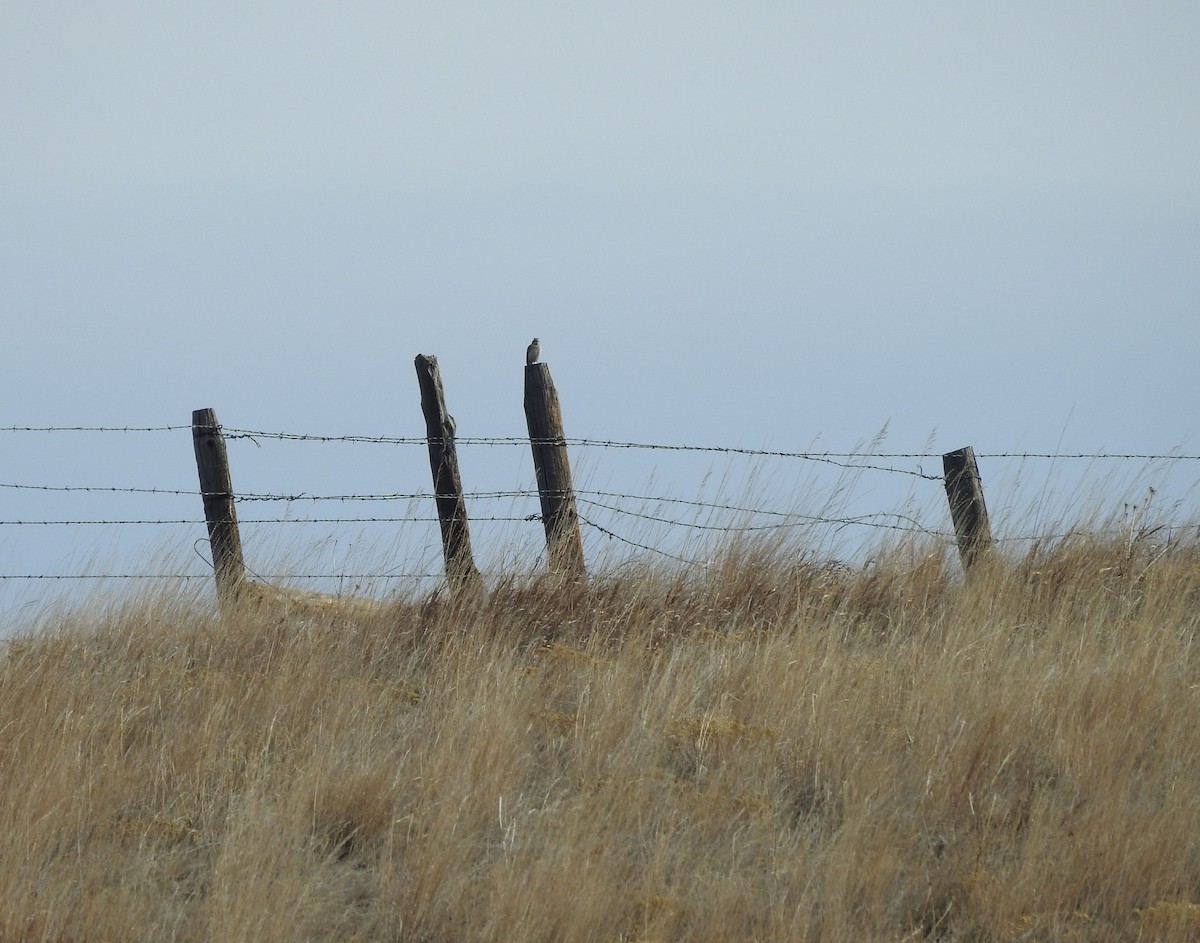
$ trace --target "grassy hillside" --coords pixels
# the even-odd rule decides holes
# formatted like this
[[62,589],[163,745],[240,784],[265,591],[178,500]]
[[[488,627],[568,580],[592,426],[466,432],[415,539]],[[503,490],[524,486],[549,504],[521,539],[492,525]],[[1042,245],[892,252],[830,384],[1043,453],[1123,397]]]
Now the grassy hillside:
[[587,588],[516,577],[483,597],[375,605],[251,599],[225,620],[181,597],[103,605],[58,620],[50,633],[13,641],[0,664],[0,940],[288,940],[534,941],[1191,940],[1200,932],[1200,554],[1190,547],[1080,537],[962,582],[956,558],[940,548],[906,545],[859,571],[807,563],[782,549],[736,548],[701,578],[651,570],[595,577]]

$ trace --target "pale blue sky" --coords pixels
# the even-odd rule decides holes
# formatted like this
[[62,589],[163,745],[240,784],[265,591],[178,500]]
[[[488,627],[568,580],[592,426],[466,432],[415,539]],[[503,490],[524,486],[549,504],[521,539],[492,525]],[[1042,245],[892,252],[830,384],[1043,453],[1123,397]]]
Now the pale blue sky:
[[[412,356],[438,354],[461,435],[521,435],[521,358],[531,335],[541,336],[573,437],[794,449],[852,449],[888,423],[887,451],[1044,451],[1197,452],[1200,328],[1200,7],[1193,3],[606,3],[93,4],[13,4],[0,35],[0,299],[9,327],[0,360],[0,426],[184,424],[195,407],[212,406],[231,427],[416,436],[422,432]],[[5,481],[191,487],[190,440],[182,437],[8,437]],[[316,473],[327,491],[416,490],[428,484],[421,450],[280,453],[267,446],[234,456],[239,490],[317,491]],[[66,572],[138,556],[147,540],[190,545],[190,535],[8,528],[0,529],[0,572]],[[694,494],[704,470],[671,454],[594,453],[577,459],[596,489],[633,490],[652,473],[658,490]],[[468,488],[526,487],[528,451],[478,450],[463,456]],[[0,492],[0,519],[104,516],[110,511],[86,498]],[[862,506],[887,511],[904,500],[910,481],[860,482]],[[784,464],[761,503],[823,504],[825,495],[790,494],[799,470]],[[316,525],[269,539],[304,554],[323,539]],[[1172,498],[1190,501],[1195,490],[1175,474]],[[163,507],[140,505],[121,513],[155,518]]]

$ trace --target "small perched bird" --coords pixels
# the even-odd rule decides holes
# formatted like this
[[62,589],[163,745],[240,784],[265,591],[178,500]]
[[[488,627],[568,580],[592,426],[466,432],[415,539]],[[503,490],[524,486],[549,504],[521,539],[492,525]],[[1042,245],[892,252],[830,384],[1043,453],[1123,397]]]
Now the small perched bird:
[[526,360],[526,365],[533,365],[539,361],[541,354],[541,347],[539,339],[535,337],[527,349]]

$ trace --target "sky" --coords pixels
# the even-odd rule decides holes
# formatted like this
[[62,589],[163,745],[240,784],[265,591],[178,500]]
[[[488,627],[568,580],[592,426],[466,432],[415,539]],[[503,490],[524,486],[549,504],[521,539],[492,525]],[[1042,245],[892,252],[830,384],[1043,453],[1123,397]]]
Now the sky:
[[[0,302],[8,328],[0,356],[0,427],[186,427],[193,409],[212,406],[226,428],[328,435],[422,436],[414,355],[436,354],[460,437],[520,438],[523,351],[538,335],[561,398],[569,437],[789,452],[920,453],[934,458],[876,461],[903,472],[855,471],[799,459],[581,447],[572,452],[577,488],[816,513],[914,513],[940,531],[939,453],[970,444],[985,454],[1200,454],[1196,360],[1200,331],[1200,6],[1193,3],[605,3],[65,3],[11,4],[0,37]],[[1108,514],[1155,487],[1157,507],[1175,522],[1193,520],[1200,461],[980,459],[990,507],[1028,527],[1061,518],[1063,506]],[[4,484],[195,489],[190,431],[152,433],[0,432]],[[204,571],[203,530],[187,525],[72,526],[0,524],[0,576]],[[430,485],[422,446],[289,442],[231,439],[233,484],[240,493],[417,493]],[[244,528],[248,558],[281,572],[432,572],[441,568],[435,526],[419,523]],[[0,488],[0,521],[196,518],[198,497]],[[639,503],[611,513],[592,505],[588,556],[645,545],[692,559],[686,535],[658,520],[685,507]],[[459,447],[468,492],[533,488],[529,448],[508,444]],[[537,521],[478,521],[473,532],[487,565],[537,564]],[[240,505],[241,517],[418,516],[432,501],[404,503]],[[0,580],[0,612],[24,611],[68,591],[64,581]],[[469,504],[473,518],[529,516],[537,498]]]

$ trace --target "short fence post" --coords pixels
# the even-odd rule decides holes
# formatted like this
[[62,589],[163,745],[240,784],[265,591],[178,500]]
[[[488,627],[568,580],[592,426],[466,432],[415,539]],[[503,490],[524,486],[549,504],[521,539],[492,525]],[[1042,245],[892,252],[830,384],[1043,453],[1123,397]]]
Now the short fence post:
[[416,355],[415,367],[421,392],[421,404],[427,428],[427,441],[443,547],[447,578],[452,588],[459,589],[480,584],[480,575],[473,559],[466,508],[455,447],[455,421],[446,408],[444,393],[436,357],[431,355]]
[[222,608],[231,605],[245,576],[245,570],[225,442],[214,411],[210,408],[192,411],[192,430],[200,487],[208,530],[218,598]]
[[972,446],[943,454],[944,481],[963,568],[967,573],[993,549],[994,545],[984,498],[980,475]]
[[558,396],[547,365],[542,362],[525,366],[524,387],[524,406],[538,487],[550,568],[555,573],[576,578],[585,577],[584,555]]

